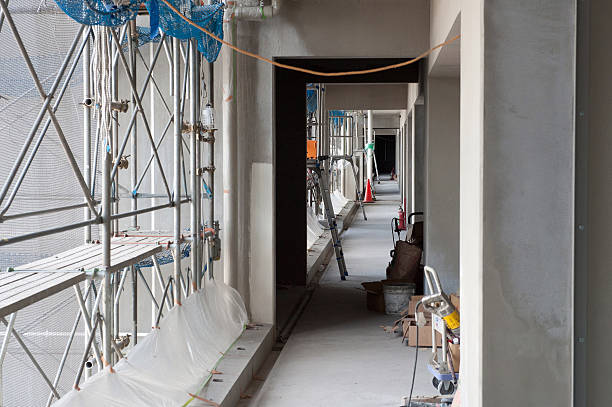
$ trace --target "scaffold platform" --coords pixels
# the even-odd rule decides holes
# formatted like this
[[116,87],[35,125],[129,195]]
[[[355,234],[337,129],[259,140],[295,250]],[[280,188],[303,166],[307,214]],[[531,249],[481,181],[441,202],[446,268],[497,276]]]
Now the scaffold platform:
[[[23,265],[15,267],[13,271],[0,272],[0,317],[6,316],[34,303],[44,299],[86,279],[87,273],[96,270],[103,271],[102,244],[98,243],[89,243],[61,253]],[[173,242],[164,237],[150,236],[130,236],[111,238],[111,264],[108,272],[115,272],[138,262],[169,248]]]

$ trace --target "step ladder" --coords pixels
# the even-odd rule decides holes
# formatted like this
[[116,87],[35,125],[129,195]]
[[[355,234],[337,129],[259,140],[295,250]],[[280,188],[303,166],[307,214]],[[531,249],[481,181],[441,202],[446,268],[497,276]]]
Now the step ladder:
[[316,187],[320,196],[322,197],[324,205],[326,217],[329,225],[334,249],[339,269],[341,280],[345,280],[348,275],[341,243],[337,226],[336,218],[334,212],[330,195],[329,183],[327,170],[322,165],[323,161],[329,158],[327,157],[320,157],[320,159],[307,159],[307,168],[312,170],[317,174],[318,182],[316,183]]

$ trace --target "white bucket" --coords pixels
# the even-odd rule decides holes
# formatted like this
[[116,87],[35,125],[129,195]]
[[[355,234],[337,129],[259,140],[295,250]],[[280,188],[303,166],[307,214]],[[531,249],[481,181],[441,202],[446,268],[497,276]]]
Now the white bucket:
[[397,282],[390,281],[388,282],[383,282],[383,289],[385,305],[385,313],[389,315],[399,315],[401,311],[408,307],[411,296],[415,295],[416,287],[415,283],[401,282],[397,281]]

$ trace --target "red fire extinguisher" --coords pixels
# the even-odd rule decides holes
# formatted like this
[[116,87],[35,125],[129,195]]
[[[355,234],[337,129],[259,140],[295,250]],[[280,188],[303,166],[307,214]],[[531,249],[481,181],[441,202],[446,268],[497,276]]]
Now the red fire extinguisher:
[[406,216],[405,212],[402,208],[401,205],[398,210],[398,220],[399,218],[398,226],[398,230],[406,230]]

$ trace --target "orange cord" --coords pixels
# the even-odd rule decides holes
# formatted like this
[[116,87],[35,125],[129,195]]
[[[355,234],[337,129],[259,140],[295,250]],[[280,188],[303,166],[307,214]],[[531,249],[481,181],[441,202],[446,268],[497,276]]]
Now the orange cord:
[[216,402],[204,398],[191,393],[188,393],[191,397],[199,400],[209,404],[209,405],[217,407],[221,407],[220,406],[218,403],[214,403]]
[[462,35],[457,35],[449,40],[439,44],[425,52],[415,58],[399,63],[376,68],[356,71],[338,72],[322,72],[280,63],[251,52],[241,49],[226,41],[202,27],[185,16],[167,0],[161,0],[164,4],[182,19],[192,26],[203,32],[209,36],[237,52],[278,67],[300,72],[319,76],[330,77],[357,75],[374,73],[403,67],[414,63],[426,57],[436,50],[452,43],[459,39]]

